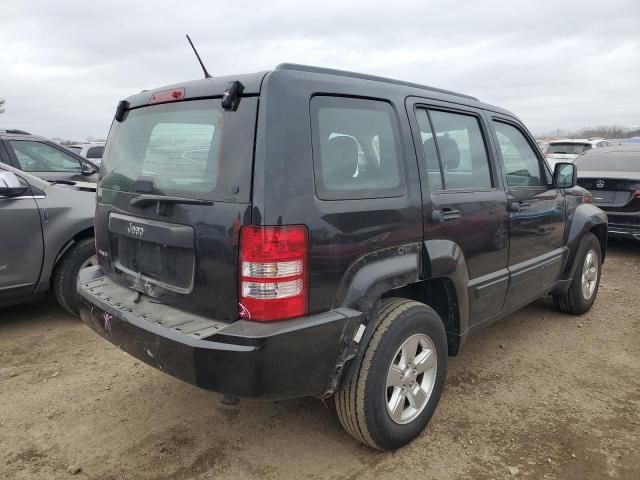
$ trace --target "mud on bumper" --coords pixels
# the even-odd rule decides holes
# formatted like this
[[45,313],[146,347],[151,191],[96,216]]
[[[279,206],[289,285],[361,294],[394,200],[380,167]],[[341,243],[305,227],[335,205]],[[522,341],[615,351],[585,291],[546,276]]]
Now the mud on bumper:
[[231,323],[225,323],[186,313],[169,306],[152,302],[147,296],[134,302],[135,292],[118,284],[104,275],[99,267],[90,267],[81,271],[78,282],[78,292],[80,296],[80,315],[83,321],[104,338],[136,358],[177,378],[206,389],[241,397],[260,397],[273,399],[309,396],[321,397],[326,393],[336,372],[336,362],[341,349],[349,344],[362,317],[361,313],[346,307],[307,317],[271,323],[258,323],[241,320]]

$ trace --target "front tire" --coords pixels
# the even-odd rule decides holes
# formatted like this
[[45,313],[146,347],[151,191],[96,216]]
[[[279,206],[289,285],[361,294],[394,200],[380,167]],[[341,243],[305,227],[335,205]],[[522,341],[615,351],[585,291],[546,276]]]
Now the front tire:
[[88,238],[79,241],[70,247],[59,261],[55,268],[52,281],[53,289],[56,299],[61,306],[73,315],[78,315],[78,309],[77,279],[80,270],[85,267],[95,263],[95,243],[94,238]]
[[374,334],[364,353],[361,364],[347,385],[335,395],[335,402],[340,422],[347,432],[362,443],[379,450],[393,450],[407,444],[423,431],[435,411],[444,387],[447,365],[447,342],[445,329],[441,319],[433,309],[419,302],[398,298],[391,298],[383,301],[380,308]]
[[586,239],[582,253],[575,261],[579,262],[573,277],[571,285],[566,293],[559,295],[554,295],[553,299],[557,308],[564,313],[579,315],[584,313],[590,310],[596,298],[599,286],[601,275],[602,257],[601,246],[596,236],[592,233],[588,233]]

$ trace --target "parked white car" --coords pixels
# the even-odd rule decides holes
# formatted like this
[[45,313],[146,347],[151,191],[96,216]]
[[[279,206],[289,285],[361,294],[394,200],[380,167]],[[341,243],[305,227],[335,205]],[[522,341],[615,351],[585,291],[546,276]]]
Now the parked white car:
[[550,141],[547,145],[544,151],[545,157],[550,166],[552,171],[556,163],[561,162],[572,162],[580,155],[589,149],[608,147],[612,145],[603,138],[589,138],[587,139],[562,139]]
[[98,166],[100,166],[101,160],[104,152],[105,142],[89,142],[85,143],[72,145],[67,148],[80,155],[90,160]]

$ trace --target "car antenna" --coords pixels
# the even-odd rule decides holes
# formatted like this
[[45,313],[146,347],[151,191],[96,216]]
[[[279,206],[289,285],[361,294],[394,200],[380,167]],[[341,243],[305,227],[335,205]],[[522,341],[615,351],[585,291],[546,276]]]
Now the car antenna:
[[187,33],[186,37],[193,50],[202,69],[206,78],[212,78],[212,77],[207,70],[201,59],[201,58],[196,49],[188,34]]

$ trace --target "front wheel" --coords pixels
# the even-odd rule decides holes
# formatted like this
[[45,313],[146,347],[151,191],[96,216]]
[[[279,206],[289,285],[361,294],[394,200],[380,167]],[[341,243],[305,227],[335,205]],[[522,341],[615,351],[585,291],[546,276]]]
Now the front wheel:
[[602,260],[601,246],[595,234],[589,233],[586,238],[583,251],[580,257],[576,258],[578,264],[570,286],[567,292],[561,295],[554,295],[553,298],[557,308],[563,312],[578,315],[585,313],[590,309],[595,301],[600,283]]
[[336,407],[341,424],[354,438],[374,448],[381,450],[393,450],[405,445],[422,432],[435,411],[443,389],[447,366],[447,346],[446,333],[441,319],[433,309],[419,302],[397,298],[384,300],[380,308],[374,334],[364,353],[361,364],[347,385],[335,395]]

